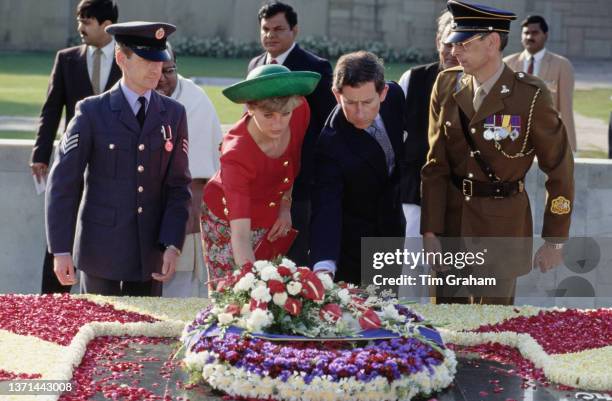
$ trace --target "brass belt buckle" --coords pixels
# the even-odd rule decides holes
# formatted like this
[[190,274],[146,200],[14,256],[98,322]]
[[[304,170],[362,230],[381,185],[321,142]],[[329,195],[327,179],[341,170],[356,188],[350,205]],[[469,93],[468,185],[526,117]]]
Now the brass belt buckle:
[[464,178],[462,181],[462,191],[464,196],[467,196],[472,197],[473,191],[473,181],[469,179]]
[[523,180],[519,180],[518,183],[518,192],[520,193],[524,192],[525,189],[525,185]]

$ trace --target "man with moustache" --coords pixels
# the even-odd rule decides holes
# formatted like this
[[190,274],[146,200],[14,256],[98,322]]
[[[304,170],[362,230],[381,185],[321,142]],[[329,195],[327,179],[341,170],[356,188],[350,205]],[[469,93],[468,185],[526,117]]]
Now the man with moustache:
[[420,237],[420,200],[420,194],[421,170],[425,162],[429,148],[427,140],[428,124],[428,115],[431,92],[439,72],[458,65],[456,58],[451,54],[452,46],[444,42],[451,29],[452,15],[446,10],[440,16],[437,21],[436,43],[439,61],[432,63],[413,67],[405,72],[400,78],[399,83],[406,96],[405,110],[406,128],[406,137],[404,143],[404,159],[400,165],[402,169],[401,190],[401,195],[406,222],[406,238]]
[[[84,44],[58,51],[48,85],[47,97],[42,108],[35,143],[32,152],[30,166],[33,174],[39,183],[46,177],[54,142],[63,111],[65,111],[65,127],[73,116],[76,103],[86,97],[98,94],[109,89],[120,79],[121,73],[114,59],[114,51],[115,43],[111,35],[105,32],[106,27],[118,21],[118,9],[114,0],[81,0],[76,9],[77,29]],[[45,251],[41,293],[70,292],[71,287],[60,285],[53,272],[53,256]]]
[[49,177],[49,185],[46,195],[46,228],[49,251],[54,254],[54,272],[63,285],[76,284],[75,265],[80,271],[81,292],[108,295],[148,296],[161,294],[161,283],[172,279],[183,244],[190,200],[188,158],[189,146],[185,108],[177,102],[155,92],[161,73],[163,62],[171,59],[166,49],[166,38],[175,31],[175,26],[166,23],[129,22],[111,25],[105,29],[117,42],[115,58],[122,71],[122,79],[108,91],[79,102],[57,152]]
[[[485,237],[503,238],[501,254],[487,253],[486,273],[494,272],[497,285],[490,288],[467,288],[468,294],[456,295],[465,288],[443,287],[436,288],[437,302],[465,302],[499,304],[513,304],[517,276],[529,273],[533,264],[545,272],[561,262],[563,242],[568,236],[574,199],[573,160],[565,127],[553,105],[550,93],[542,80],[522,72],[514,72],[502,62],[502,52],[507,44],[510,21],[517,18],[514,13],[490,7],[449,0],[447,6],[453,17],[452,33],[446,38],[460,66],[439,73],[432,95],[429,119],[429,137],[430,149],[422,174],[422,208],[421,229],[427,251],[440,251],[439,237],[459,238],[463,241],[476,236],[480,242]],[[539,168],[547,174],[546,186],[547,192],[542,234],[546,241],[531,260],[532,215],[524,183],[525,177],[536,155]]]
[[296,40],[298,33],[298,25],[297,14],[290,5],[276,1],[271,1],[260,8],[258,15],[260,26],[260,40],[265,52],[251,60],[248,67],[248,72],[261,65],[268,64],[281,64],[293,71],[310,71],[319,73],[321,78],[316,88],[310,95],[306,96],[311,112],[310,122],[303,142],[300,171],[292,188],[292,198],[291,215],[293,227],[297,229],[299,233],[287,256],[299,265],[306,266],[309,260],[308,253],[309,224],[311,212],[311,189],[314,167],[313,162],[314,148],[318,137],[329,114],[336,103],[331,91],[332,69],[329,62],[300,47]]
[[537,14],[526,18],[521,24],[522,30],[521,41],[525,51],[507,56],[504,61],[513,71],[522,71],[537,76],[545,82],[551,93],[555,107],[560,113],[565,125],[571,146],[574,152],[577,150],[577,143],[573,112],[574,73],[573,68],[569,60],[562,56],[547,50],[545,46],[548,36],[549,27],[545,19]]

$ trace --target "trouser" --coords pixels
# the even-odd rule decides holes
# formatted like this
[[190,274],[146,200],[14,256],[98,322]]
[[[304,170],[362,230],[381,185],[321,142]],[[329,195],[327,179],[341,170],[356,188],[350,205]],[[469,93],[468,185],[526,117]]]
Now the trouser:
[[311,204],[310,200],[293,200],[291,210],[292,226],[299,231],[299,232],[292,246],[286,256],[293,261],[299,266],[309,266],[309,231],[311,212]]
[[80,274],[80,290],[81,294],[94,294],[110,296],[160,296],[162,287],[160,282],[154,280],[150,280],[145,282],[126,281],[122,281],[106,279],[94,276],[81,271]]
[[57,278],[54,272],[53,259],[54,259],[53,255],[49,253],[45,247],[45,254],[43,266],[41,289],[41,294],[62,293],[70,293],[72,286],[68,285],[69,286],[62,285]]

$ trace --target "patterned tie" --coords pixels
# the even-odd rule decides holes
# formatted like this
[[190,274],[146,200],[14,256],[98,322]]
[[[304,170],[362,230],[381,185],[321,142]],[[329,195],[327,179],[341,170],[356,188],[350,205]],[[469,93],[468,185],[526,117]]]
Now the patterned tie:
[[479,111],[478,110],[482,104],[483,101],[486,96],[486,92],[482,86],[481,86],[476,89],[473,100],[473,106],[475,111]]
[[273,59],[268,63],[271,64],[278,64],[278,62],[274,59]]
[[527,73],[531,75],[535,74],[534,73],[534,58],[532,55],[529,60],[529,63]]
[[384,152],[389,175],[393,171],[394,165],[394,152],[391,143],[387,134],[384,130],[377,126],[376,121],[370,126],[366,130],[377,142]]
[[146,110],[146,98],[142,96],[138,98],[138,101],[141,105],[136,115],[136,117],[139,123],[141,128],[142,128],[145,120]]
[[97,95],[97,94],[101,93],[100,82],[100,69],[102,50],[98,48],[94,51],[93,60],[93,64],[91,81],[92,85],[93,93]]

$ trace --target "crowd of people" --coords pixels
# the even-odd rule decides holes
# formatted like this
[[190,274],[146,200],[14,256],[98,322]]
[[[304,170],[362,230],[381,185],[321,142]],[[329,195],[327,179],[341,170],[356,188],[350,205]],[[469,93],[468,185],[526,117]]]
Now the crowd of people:
[[[398,84],[385,79],[384,62],[371,52],[359,51],[341,56],[335,65],[298,45],[298,15],[290,5],[275,1],[263,5],[258,14],[263,53],[249,62],[246,78],[222,91],[229,100],[244,106],[245,113],[224,136],[213,104],[201,88],[178,73],[180,64],[167,39],[177,28],[165,22],[119,22],[115,0],[82,0],[77,7],[78,30],[85,44],[57,52],[31,162],[32,172],[39,180],[49,174],[46,198],[47,252],[45,256],[42,293],[67,292],[79,281],[81,292],[133,296],[204,296],[217,288],[236,266],[255,261],[263,248],[276,247],[298,264],[343,281],[360,285],[362,237],[422,237],[426,249],[438,250],[443,237],[532,237],[532,216],[523,180],[535,157],[546,176],[547,196],[542,235],[547,240],[532,258],[530,249],[500,275],[494,296],[459,297],[443,288],[434,293],[439,302],[513,303],[516,279],[535,265],[545,271],[560,263],[563,242],[568,236],[573,200],[573,154],[576,148],[572,111],[573,72],[568,60],[544,49],[549,27],[541,16],[530,16],[521,24],[524,52],[503,59],[514,12],[452,0],[438,19],[435,40],[439,61],[406,70]],[[56,132],[65,108],[66,128],[47,173]],[[446,271],[432,266],[439,276]]]

